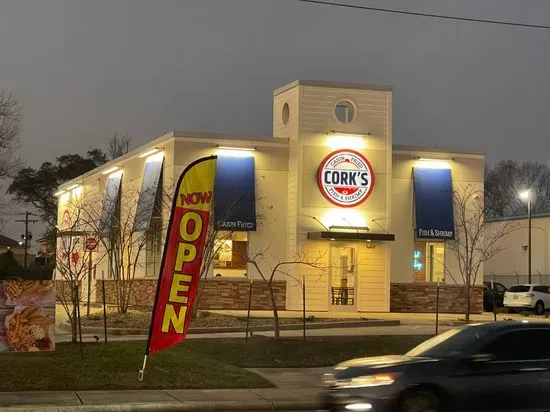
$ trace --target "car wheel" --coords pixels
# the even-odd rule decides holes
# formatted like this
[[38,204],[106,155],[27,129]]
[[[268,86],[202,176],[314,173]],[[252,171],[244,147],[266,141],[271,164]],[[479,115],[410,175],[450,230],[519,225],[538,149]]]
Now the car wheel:
[[415,391],[405,396],[400,403],[398,411],[401,412],[441,412],[442,408],[440,399],[435,393],[428,391]]
[[535,306],[535,314],[540,315],[544,314],[545,313],[545,309],[544,304],[542,301],[538,301]]

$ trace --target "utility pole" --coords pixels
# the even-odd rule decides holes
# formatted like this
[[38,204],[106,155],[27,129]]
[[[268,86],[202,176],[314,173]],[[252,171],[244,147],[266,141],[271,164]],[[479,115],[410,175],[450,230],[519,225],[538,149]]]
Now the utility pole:
[[24,223],[25,225],[25,231],[24,235],[22,235],[24,242],[24,268],[28,268],[28,249],[29,243],[28,245],[29,240],[33,237],[30,234],[28,229],[29,223],[35,223],[39,221],[34,219],[29,219],[30,216],[34,216],[33,214],[27,211],[23,214],[25,215],[25,219],[23,220],[16,220],[16,222]]

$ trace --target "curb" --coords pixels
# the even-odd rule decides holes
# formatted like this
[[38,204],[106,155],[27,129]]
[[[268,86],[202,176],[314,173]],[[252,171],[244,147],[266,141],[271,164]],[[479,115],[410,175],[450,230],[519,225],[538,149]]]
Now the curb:
[[[399,320],[371,320],[367,321],[341,322],[331,322],[306,324],[306,329],[310,330],[341,328],[371,327],[382,326],[398,326],[402,324]],[[187,334],[234,333],[246,333],[246,327],[214,327],[212,328],[190,328]],[[108,333],[111,335],[148,335],[149,329],[111,328],[108,327]],[[82,333],[87,333],[104,334],[104,327],[88,327],[82,326]],[[248,328],[250,332],[268,332],[274,330],[272,325],[256,326]],[[280,326],[280,330],[302,330],[304,324],[289,324]],[[66,330],[70,330],[68,323],[64,323],[58,326]]]
[[283,411],[293,410],[308,411],[313,411],[321,409],[320,403],[309,401],[298,402],[286,401],[276,402],[264,401],[233,401],[231,402],[197,402],[175,403],[130,404],[118,405],[87,405],[65,406],[40,406],[38,405],[26,406],[2,407],[1,410],[5,412],[70,412],[74,411],[85,412],[102,412],[163,411],[169,412],[184,411],[200,412],[219,411],[270,411],[274,410]]

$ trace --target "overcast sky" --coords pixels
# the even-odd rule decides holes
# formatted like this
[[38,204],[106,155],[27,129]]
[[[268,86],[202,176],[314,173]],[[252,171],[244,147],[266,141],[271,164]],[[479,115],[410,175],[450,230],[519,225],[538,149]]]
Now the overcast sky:
[[[112,133],[132,134],[134,147],[173,129],[272,135],[272,90],[296,79],[388,84],[394,86],[394,142],[401,144],[439,145],[485,151],[491,162],[506,158],[546,161],[550,158],[549,118],[550,86],[550,31],[450,21],[310,5],[291,0],[0,0],[0,87],[13,91],[25,107],[22,156],[29,165],[36,166],[66,152],[84,152],[93,146],[104,146]],[[353,0],[356,4],[550,25],[550,0]]]

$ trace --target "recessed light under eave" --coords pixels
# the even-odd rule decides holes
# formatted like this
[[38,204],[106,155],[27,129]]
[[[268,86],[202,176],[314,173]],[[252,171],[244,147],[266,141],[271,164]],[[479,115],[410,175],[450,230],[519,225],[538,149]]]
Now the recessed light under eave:
[[138,157],[142,158],[147,157],[151,155],[159,152],[160,150],[160,149],[155,147],[155,148],[150,149],[140,154]]
[[116,166],[112,166],[114,167],[111,167],[102,172],[102,175],[107,175],[112,173],[120,169],[120,167]]
[[217,154],[221,156],[236,157],[250,157],[254,156],[254,151],[257,149],[253,147],[239,147],[221,146],[217,146]]

